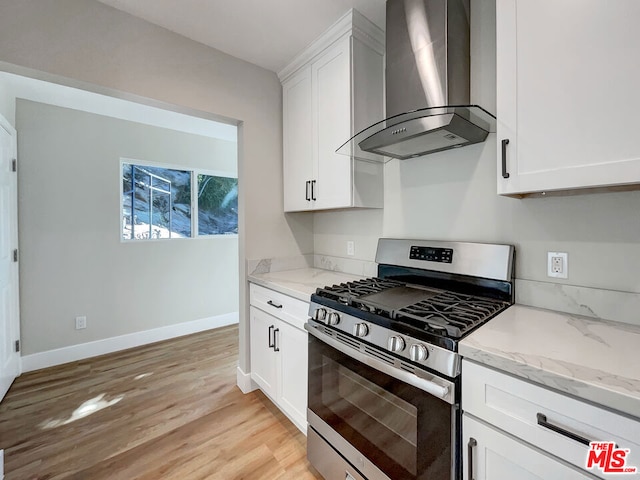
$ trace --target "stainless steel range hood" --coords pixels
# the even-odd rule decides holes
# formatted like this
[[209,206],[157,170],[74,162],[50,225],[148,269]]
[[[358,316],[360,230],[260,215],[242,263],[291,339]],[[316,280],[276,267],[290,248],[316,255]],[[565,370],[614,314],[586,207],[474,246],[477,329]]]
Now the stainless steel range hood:
[[470,63],[469,0],[387,0],[386,15],[386,110],[387,118],[360,132],[339,148],[337,152],[368,161],[387,161],[388,157],[406,159],[481,142],[485,140],[489,132],[495,131],[495,117],[478,105],[469,105],[470,91]]

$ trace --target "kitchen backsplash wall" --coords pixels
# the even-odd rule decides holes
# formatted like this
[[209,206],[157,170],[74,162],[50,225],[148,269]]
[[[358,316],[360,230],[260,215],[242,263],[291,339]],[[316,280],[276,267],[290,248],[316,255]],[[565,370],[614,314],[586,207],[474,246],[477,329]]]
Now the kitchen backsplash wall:
[[[394,237],[508,243],[516,245],[516,273],[522,293],[518,300],[526,303],[604,318],[640,323],[636,313],[640,300],[640,205],[640,192],[606,193],[544,198],[515,199],[497,196],[496,191],[496,136],[492,133],[485,143],[405,161],[392,160],[385,165],[385,209],[314,213],[314,250],[317,256],[344,258],[373,261],[378,237]],[[472,0],[472,100],[495,112],[495,2],[491,0]],[[568,280],[552,279],[546,276],[547,251],[568,252]],[[355,256],[346,257],[346,243],[349,239],[355,241]],[[609,296],[607,290],[615,291]]]
[[306,255],[300,255],[289,257],[276,257],[256,259],[247,259],[246,263],[247,275],[261,274],[282,271],[312,267],[313,265],[313,254],[308,254]]

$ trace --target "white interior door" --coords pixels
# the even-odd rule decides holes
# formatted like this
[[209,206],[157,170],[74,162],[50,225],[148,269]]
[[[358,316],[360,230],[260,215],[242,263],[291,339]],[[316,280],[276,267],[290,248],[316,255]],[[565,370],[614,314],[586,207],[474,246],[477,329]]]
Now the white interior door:
[[16,130],[0,115],[0,400],[2,400],[13,381],[20,373],[20,356],[15,345],[19,340],[18,264],[14,257],[14,250],[18,248],[17,217],[17,174],[13,170],[13,161],[16,157]]

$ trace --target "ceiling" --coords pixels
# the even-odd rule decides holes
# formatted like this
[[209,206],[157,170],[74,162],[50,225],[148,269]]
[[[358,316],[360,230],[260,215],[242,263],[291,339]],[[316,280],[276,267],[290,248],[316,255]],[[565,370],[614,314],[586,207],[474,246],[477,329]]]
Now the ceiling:
[[101,2],[196,41],[220,50],[231,55],[276,72],[282,69],[301,51],[352,7],[383,29],[385,22],[385,0],[178,0],[98,0]]

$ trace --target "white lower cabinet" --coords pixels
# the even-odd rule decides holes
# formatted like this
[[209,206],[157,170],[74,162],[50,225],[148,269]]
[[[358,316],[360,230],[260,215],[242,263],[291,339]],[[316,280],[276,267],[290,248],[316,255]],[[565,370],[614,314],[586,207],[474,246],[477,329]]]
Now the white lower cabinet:
[[277,395],[278,403],[291,417],[295,418],[297,423],[306,431],[308,357],[308,335],[306,331],[302,331],[284,322],[280,322],[278,339],[279,345],[280,374],[279,391]]
[[[306,434],[308,342],[307,332],[301,327],[306,320],[306,303],[259,286],[251,285],[250,332],[251,378],[260,388],[302,432]],[[291,312],[305,312],[303,317],[291,318]],[[269,314],[255,305],[266,305],[270,308]]]
[[464,480],[581,480],[595,478],[561,461],[554,458],[464,413],[463,420],[463,448]]
[[251,373],[251,377],[268,396],[275,397],[276,393],[277,372],[276,365],[277,356],[274,350],[272,341],[274,334],[275,326],[279,323],[277,319],[252,306],[250,309],[250,333]]
[[[603,468],[586,469],[591,442],[612,442],[627,451],[626,466],[640,466],[640,422],[625,416],[500,371],[464,359],[462,363],[462,390],[464,466],[465,480],[551,479],[620,478],[620,474],[604,472]],[[470,468],[475,474],[469,477]]]

